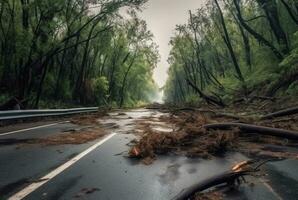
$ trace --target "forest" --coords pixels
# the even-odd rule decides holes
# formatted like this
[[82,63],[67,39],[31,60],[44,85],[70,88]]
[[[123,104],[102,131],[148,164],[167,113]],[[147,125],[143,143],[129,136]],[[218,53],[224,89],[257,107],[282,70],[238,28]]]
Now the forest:
[[172,49],[168,60],[170,64],[169,77],[164,89],[166,102],[177,104],[196,104],[201,101],[221,107],[241,99],[250,99],[254,97],[265,99],[276,97],[288,97],[292,99],[297,99],[298,91],[298,70],[297,66],[298,56],[298,1],[292,0],[210,0],[205,7],[199,9],[195,12],[189,11],[189,18],[187,23],[176,26],[175,36],[172,37],[170,44]]
[[[137,200],[141,199],[202,200],[247,199],[297,200],[298,192],[298,101],[298,0],[192,0],[128,0],[0,0],[0,173],[0,200],[43,199],[120,199]],[[170,41],[166,50],[169,54],[166,65],[163,44],[159,37],[166,35]],[[150,7],[150,18],[143,19],[146,6]],[[164,21],[174,29],[170,36]],[[157,100],[163,92],[163,103]],[[181,8],[184,3],[193,8]],[[166,72],[156,75],[160,68]],[[168,8],[175,8],[177,12],[170,12]],[[166,81],[162,87],[160,81]]]
[[[5,102],[14,97],[20,102],[23,108],[48,108],[95,105],[100,106],[130,107],[143,104],[152,100],[156,95],[158,88],[152,78],[153,71],[159,59],[157,47],[153,40],[153,35],[147,28],[146,22],[140,19],[136,13],[145,2],[144,0],[117,0],[113,1],[99,0],[95,1],[89,0],[0,0],[0,45],[0,102]],[[126,18],[122,17],[121,12],[125,12]]]

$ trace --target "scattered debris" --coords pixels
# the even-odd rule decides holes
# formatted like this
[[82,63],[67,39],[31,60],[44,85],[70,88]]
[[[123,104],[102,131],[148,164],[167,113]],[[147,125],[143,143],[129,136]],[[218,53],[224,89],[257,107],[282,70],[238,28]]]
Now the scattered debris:
[[[60,133],[56,135],[43,138],[39,138],[17,139],[1,139],[0,142],[0,146],[3,145],[19,145],[17,149],[21,149],[19,148],[26,145],[38,145],[47,146],[73,144],[75,145],[87,143],[95,140],[102,137],[107,134],[101,129],[99,128],[94,128],[92,129],[86,130],[79,132]],[[56,151],[59,153],[63,153],[63,151],[59,150]]]
[[105,133],[102,129],[98,128],[94,129],[88,130],[82,132],[68,133],[59,134],[54,136],[51,136],[46,138],[36,139],[32,141],[33,144],[50,145],[55,145],[74,144],[83,144],[88,142],[93,141],[104,136],[106,134]]
[[[190,157],[197,157],[207,159],[224,153],[228,151],[237,151],[244,152],[249,155],[253,155],[263,157],[270,157],[298,158],[298,154],[280,151],[264,150],[264,144],[289,145],[297,145],[298,133],[298,129],[293,122],[298,122],[296,118],[291,118],[291,121],[271,123],[267,120],[263,121],[259,121],[255,124],[252,123],[261,115],[244,113],[238,111],[238,115],[228,114],[225,109],[220,115],[220,110],[208,109],[200,109],[187,107],[180,109],[175,109],[172,115],[163,115],[159,117],[159,123],[164,123],[173,127],[173,131],[169,132],[165,132],[159,131],[151,127],[151,119],[144,119],[138,123],[137,128],[141,130],[136,134],[141,137],[134,144],[129,152],[129,157],[139,158],[144,164],[150,164],[156,159],[156,155],[170,153],[181,154]],[[259,148],[245,148],[245,145],[253,145],[258,144]],[[248,123],[242,123],[231,121],[231,119],[240,119]],[[236,111],[231,112],[236,114]]]
[[103,110],[104,111],[99,111],[95,113],[85,114],[80,115],[73,117],[70,121],[75,124],[82,125],[98,125],[99,123],[98,119],[102,117],[107,115],[107,112]]
[[209,191],[211,192],[201,193],[197,194],[193,199],[194,200],[221,200],[225,199],[222,197],[224,197],[222,193],[217,191]]

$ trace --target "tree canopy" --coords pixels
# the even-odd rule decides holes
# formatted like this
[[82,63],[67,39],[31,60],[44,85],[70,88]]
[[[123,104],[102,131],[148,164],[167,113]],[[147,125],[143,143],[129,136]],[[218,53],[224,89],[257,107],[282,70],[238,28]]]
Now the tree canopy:
[[[137,104],[141,102],[147,102],[157,93],[157,87],[152,78],[152,74],[159,58],[157,46],[153,41],[152,33],[148,30],[145,22],[138,18],[136,13],[146,1],[141,0],[43,0],[2,0],[0,4],[0,78],[0,101],[14,96],[23,101],[26,108],[53,107],[61,105],[99,105],[128,106]],[[127,12],[127,17],[123,18],[120,12]]]

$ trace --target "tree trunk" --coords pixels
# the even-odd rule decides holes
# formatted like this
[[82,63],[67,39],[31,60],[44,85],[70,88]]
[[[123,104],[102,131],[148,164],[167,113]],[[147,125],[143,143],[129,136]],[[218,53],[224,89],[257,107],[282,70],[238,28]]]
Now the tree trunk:
[[297,26],[298,24],[298,17],[291,8],[285,0],[280,0],[285,7],[287,11],[292,19],[296,24]]
[[237,76],[237,77],[242,83],[245,89],[245,81],[240,69],[240,67],[238,63],[237,59],[235,55],[234,50],[232,46],[231,42],[226,26],[223,15],[222,11],[218,3],[218,0],[214,0],[215,3],[217,7],[220,17],[221,24],[224,32],[224,41],[226,44],[233,62]]
[[257,0],[259,4],[264,11],[269,22],[271,28],[284,54],[288,54],[289,52],[288,40],[286,34],[283,29],[280,23],[280,22],[277,9],[277,5],[275,0]]
[[39,86],[37,93],[36,100],[34,104],[34,108],[37,109],[39,104],[40,99],[42,92],[44,83],[48,69],[49,60],[47,57],[43,64],[44,65],[43,70],[42,76],[40,81]]
[[258,41],[262,44],[268,47],[275,55],[279,60],[282,60],[283,58],[283,56],[276,47],[267,40],[260,34],[258,33],[249,26],[245,21],[242,16],[241,11],[238,0],[233,0],[237,13],[237,17],[242,26]]
[[124,102],[125,94],[125,90],[127,78],[132,66],[133,66],[135,60],[137,55],[137,49],[130,64],[128,67],[128,68],[125,74],[122,82],[122,86],[120,92],[120,103],[119,105],[121,109],[122,107]]

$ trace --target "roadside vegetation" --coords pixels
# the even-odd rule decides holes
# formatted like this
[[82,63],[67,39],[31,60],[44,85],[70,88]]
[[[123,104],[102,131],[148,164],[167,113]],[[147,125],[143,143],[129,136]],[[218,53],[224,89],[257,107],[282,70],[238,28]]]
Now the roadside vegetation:
[[70,0],[20,0],[2,0],[0,6],[0,105],[12,99],[17,100],[23,108],[48,108],[95,105],[108,107],[112,106],[116,107],[133,106],[151,101],[157,93],[157,87],[152,78],[152,74],[159,57],[156,45],[153,41],[151,32],[147,28],[146,23],[137,17],[136,11],[140,9],[145,0],[92,1],[82,0],[78,1]]
[[127,151],[117,154],[141,161],[146,165],[153,164],[159,155],[176,155],[203,160],[223,157],[232,152],[239,153],[249,159],[232,166],[229,170],[184,189],[174,199],[223,199],[225,193],[219,188],[213,188],[224,183],[231,187],[247,181],[240,181],[245,176],[261,177],[265,175],[259,168],[268,162],[286,159],[297,160],[298,134],[298,6],[297,0],[208,0],[207,5],[194,12],[189,11],[189,21],[176,27],[175,34],[170,41],[171,49],[168,61],[170,65],[169,77],[163,89],[165,104],[161,105],[156,103],[139,110],[126,112],[122,110],[106,115],[110,107],[136,107],[147,104],[157,96],[158,89],[152,78],[153,71],[159,60],[157,46],[153,41],[152,33],[148,30],[145,22],[138,18],[136,13],[147,0],[98,0],[94,1],[56,0],[2,0],[0,4],[0,102],[19,102],[22,108],[32,108],[80,106],[96,105],[103,108],[97,113],[75,116],[70,119],[71,123],[83,126],[78,130],[72,129],[60,134],[41,139],[17,140],[4,140],[2,144],[43,145],[82,144],[96,140],[111,132],[122,134],[134,134]]
[[170,44],[172,48],[169,60],[170,65],[169,78],[165,87],[165,102],[179,104],[205,102],[222,107],[240,99],[281,97],[288,97],[292,99],[297,99],[298,93],[298,70],[297,66],[298,34],[298,17],[297,2],[290,0],[271,0],[267,1],[259,0],[210,0],[205,7],[198,9],[195,13],[189,12],[189,21],[185,24],[177,25],[175,35],[172,39]]

